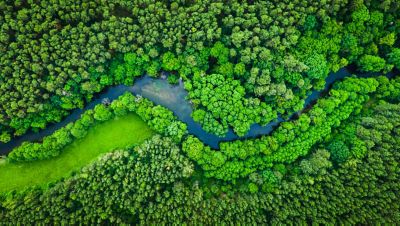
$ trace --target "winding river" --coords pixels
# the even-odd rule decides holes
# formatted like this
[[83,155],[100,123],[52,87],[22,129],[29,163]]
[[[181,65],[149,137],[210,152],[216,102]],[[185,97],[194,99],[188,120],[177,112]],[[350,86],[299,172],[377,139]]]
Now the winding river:
[[[178,119],[187,124],[188,132],[197,137],[204,143],[215,149],[219,149],[219,142],[226,141],[230,141],[240,139],[252,138],[270,134],[279,123],[285,121],[281,116],[263,127],[258,124],[253,124],[248,132],[245,136],[240,137],[235,134],[231,128],[224,138],[208,133],[202,129],[201,125],[192,119],[191,114],[193,109],[190,103],[186,98],[188,93],[184,88],[181,80],[178,85],[170,85],[166,79],[153,78],[148,76],[144,76],[136,80],[133,86],[118,85],[108,88],[82,109],[76,109],[61,122],[48,125],[46,129],[42,130],[37,133],[29,132],[22,136],[18,137],[7,143],[0,143],[0,155],[5,155],[12,151],[12,149],[20,145],[25,141],[38,141],[54,132],[60,128],[65,126],[69,123],[79,119],[81,114],[87,110],[92,109],[106,98],[111,101],[118,98],[122,94],[127,91],[140,95],[151,100],[156,104],[164,106],[174,112]],[[319,91],[313,91],[305,100],[304,108],[300,112],[312,105],[322,94],[328,92],[333,83],[346,77],[352,76],[348,68],[343,68],[335,73],[330,73],[326,80],[326,84],[323,90]],[[378,75],[375,73],[370,73],[366,74],[358,74],[357,77],[372,77]],[[385,75],[390,78],[394,77],[396,73],[392,72]],[[292,114],[289,120],[299,113],[299,112]]]

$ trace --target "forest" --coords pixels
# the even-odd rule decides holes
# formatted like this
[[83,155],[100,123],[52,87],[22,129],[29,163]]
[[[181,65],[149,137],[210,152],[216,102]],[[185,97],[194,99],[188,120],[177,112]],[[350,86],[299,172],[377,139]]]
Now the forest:
[[[121,224],[128,225],[180,224],[185,225],[323,224],[334,225],[400,225],[400,2],[396,0],[282,0],[255,1],[249,0],[216,1],[160,0],[129,1],[125,0],[56,0],[48,1],[26,0],[0,1],[0,156],[0,225],[62,224],[95,225]],[[185,95],[185,102],[174,103],[178,92]],[[209,145],[208,140],[218,138],[218,145]],[[163,107],[159,99],[173,103]],[[145,78],[152,88],[139,81]]]

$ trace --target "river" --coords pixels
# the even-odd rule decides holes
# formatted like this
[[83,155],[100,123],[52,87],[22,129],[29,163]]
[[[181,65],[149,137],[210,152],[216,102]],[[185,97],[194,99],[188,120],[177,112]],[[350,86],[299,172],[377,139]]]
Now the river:
[[[79,119],[81,114],[87,110],[92,109],[106,98],[111,101],[116,99],[126,91],[132,92],[133,94],[140,95],[150,100],[156,104],[161,105],[173,111],[179,120],[187,124],[188,132],[198,138],[204,143],[215,149],[219,149],[219,142],[226,141],[230,141],[240,139],[252,138],[270,134],[279,123],[286,121],[280,116],[268,124],[264,126],[257,124],[253,124],[248,132],[245,136],[240,137],[235,134],[231,128],[224,138],[209,133],[203,130],[200,124],[194,121],[191,116],[193,108],[189,101],[186,99],[187,93],[183,86],[182,80],[176,85],[170,85],[166,79],[154,78],[147,76],[143,76],[135,81],[135,85],[131,86],[119,85],[110,87],[98,95],[82,109],[75,109],[61,122],[50,124],[47,128],[36,133],[31,131],[22,136],[15,138],[7,143],[0,143],[0,155],[5,155],[12,151],[12,149],[20,145],[25,141],[39,141],[44,137],[50,135],[60,128],[65,126],[69,123]],[[326,79],[326,83],[324,89],[320,91],[314,90],[307,96],[303,109],[289,117],[289,120],[315,103],[317,99],[329,90],[333,83],[346,77],[352,76],[348,68],[343,68],[335,73],[330,73]],[[357,77],[372,77],[377,75],[377,73],[369,73],[365,74],[358,74]],[[390,78],[394,77],[396,73],[392,72],[385,75]]]

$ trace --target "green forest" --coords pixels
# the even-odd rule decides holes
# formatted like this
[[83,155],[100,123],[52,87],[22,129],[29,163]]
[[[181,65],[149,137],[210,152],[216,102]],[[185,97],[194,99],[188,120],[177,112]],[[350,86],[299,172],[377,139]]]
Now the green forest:
[[[0,8],[0,225],[296,225],[400,225],[400,2],[396,0],[200,0],[45,0],[1,0]],[[146,84],[156,84],[152,89],[146,89]],[[169,97],[172,104],[163,105]],[[186,96],[178,100],[178,93]]]

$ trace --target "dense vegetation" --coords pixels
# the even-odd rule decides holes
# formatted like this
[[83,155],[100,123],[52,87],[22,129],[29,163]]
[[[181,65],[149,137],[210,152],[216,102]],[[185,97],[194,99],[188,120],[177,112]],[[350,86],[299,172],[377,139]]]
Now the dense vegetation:
[[[75,108],[82,108],[98,93],[112,85],[132,85],[138,77],[147,74],[155,78],[166,72],[168,81],[174,85],[181,78],[193,109],[191,117],[207,132],[223,137],[231,130],[240,137],[246,134],[254,123],[265,125],[279,117],[284,119],[269,135],[220,143],[217,151],[203,143],[168,109],[140,96],[125,93],[111,103],[100,104],[82,114],[81,118],[39,141],[23,143],[0,161],[0,224],[271,224],[337,224],[352,225],[400,223],[400,167],[400,76],[400,4],[397,0],[253,1],[125,1],[65,0],[61,1],[5,0],[0,4],[0,142],[6,143],[28,132],[45,129],[49,123],[59,122]],[[306,98],[315,90],[323,90],[329,73],[344,67],[356,74],[335,83],[314,103],[304,107]],[[98,154],[109,152],[90,163]]]
[[229,78],[225,79],[223,75],[219,74],[214,74],[206,76],[193,78],[194,82],[193,85],[194,91],[189,95],[193,102],[198,103],[205,107],[207,110],[198,109],[192,114],[195,121],[197,121],[204,125],[205,130],[222,136],[228,132],[229,125],[231,126],[237,134],[242,136],[246,134],[252,123],[266,124],[276,117],[276,113],[273,113],[271,109],[266,103],[262,102],[258,99],[253,98],[245,99],[245,91],[238,80],[234,80]]
[[[367,116],[357,117],[356,123],[350,123],[359,131],[346,140],[348,146],[356,145],[356,140],[369,143],[365,157],[350,156],[344,164],[330,158],[334,152],[322,148],[329,143],[322,142],[320,147],[315,147],[308,157],[295,163],[291,168],[277,167],[272,171],[266,171],[261,174],[255,174],[250,177],[251,183],[247,186],[215,183],[210,186],[210,181],[197,178],[193,165],[170,139],[157,136],[132,150],[122,150],[105,155],[95,163],[85,168],[78,174],[46,191],[35,190],[24,194],[16,194],[11,198],[3,199],[0,208],[3,212],[0,222],[7,223],[29,223],[34,221],[53,224],[62,223],[72,224],[77,223],[166,223],[233,223],[304,223],[308,222],[321,223],[361,224],[386,223],[392,224],[398,222],[399,192],[399,170],[397,166],[400,159],[399,151],[400,105],[381,102]],[[341,139],[342,133],[338,131],[332,142],[336,142]],[[263,191],[254,190],[253,186],[263,185]],[[339,130],[347,130],[346,124]]]
[[[96,93],[106,86],[120,83],[131,84],[134,77],[146,72],[154,75],[161,69],[178,72],[189,84],[195,72],[214,71],[240,80],[248,95],[254,95],[278,112],[298,110],[302,107],[301,100],[311,87],[320,88],[330,69],[334,71],[350,63],[356,63],[361,71],[386,71],[399,63],[399,51],[395,47],[399,25],[398,2],[387,0],[382,3],[375,1],[297,1],[286,3],[278,1],[264,2],[235,2],[228,4],[212,1],[202,1],[197,3],[179,2],[148,1],[141,3],[119,0],[112,3],[105,1],[58,1],[49,3],[32,1],[3,1],[0,6],[1,35],[0,48],[6,53],[1,55],[1,114],[0,121],[3,141],[7,141],[14,135],[20,135],[30,128],[37,130],[45,127],[48,122],[59,121],[69,109],[80,107]],[[134,52],[121,58],[129,67],[107,63],[115,54]],[[213,127],[216,118],[204,121],[205,127]],[[220,124],[218,131],[223,131]],[[255,121],[251,118],[245,121]]]
[[[363,79],[359,78],[350,78],[340,83],[336,84],[335,88],[331,89],[329,97],[318,100],[318,103],[309,111],[300,115],[299,119],[288,122],[284,122],[273,132],[271,136],[265,136],[259,139],[251,140],[229,142],[220,144],[220,151],[213,151],[209,147],[205,146],[196,137],[189,137],[183,143],[183,149],[191,159],[195,160],[206,172],[205,176],[226,180],[232,180],[237,178],[246,176],[258,170],[269,168],[277,164],[287,164],[292,162],[302,156],[306,155],[313,146],[327,137],[331,134],[333,128],[340,126],[341,122],[347,119],[352,115],[357,115],[365,102],[376,92],[378,96],[384,95],[394,99],[400,99],[400,92],[397,90],[400,85],[400,80],[398,79],[391,81],[392,87],[384,87],[388,82],[387,78],[381,77],[376,79],[372,78]],[[363,156],[365,153],[365,146],[360,147],[352,147],[352,151],[358,156]],[[380,79],[382,84],[378,84]]]
[[[88,129],[87,134],[82,139],[75,139],[68,145],[60,149],[56,149],[53,153],[58,155],[47,159],[33,161],[32,159],[29,161],[19,159],[19,163],[16,159],[0,164],[0,192],[8,192],[12,190],[22,190],[31,186],[46,187],[50,184],[56,182],[62,178],[68,177],[73,173],[78,171],[83,167],[96,160],[99,155],[129,146],[137,145],[151,137],[154,133],[139,116],[131,113],[124,116],[101,123]],[[37,156],[42,157],[40,151]]]
[[115,118],[122,117],[133,112],[139,115],[143,121],[147,122],[148,126],[155,131],[161,134],[171,136],[175,142],[179,142],[183,135],[187,133],[185,124],[177,120],[172,112],[161,106],[156,106],[148,100],[139,96],[135,96],[127,92],[114,101],[108,106],[101,104],[96,105],[93,110],[89,110],[83,113],[80,119],[56,131],[51,135],[46,137],[39,143],[29,142],[25,142],[11,152],[8,157],[8,161],[15,162],[41,160],[57,156],[64,148],[76,139],[84,138],[88,134],[88,129],[102,122]]

